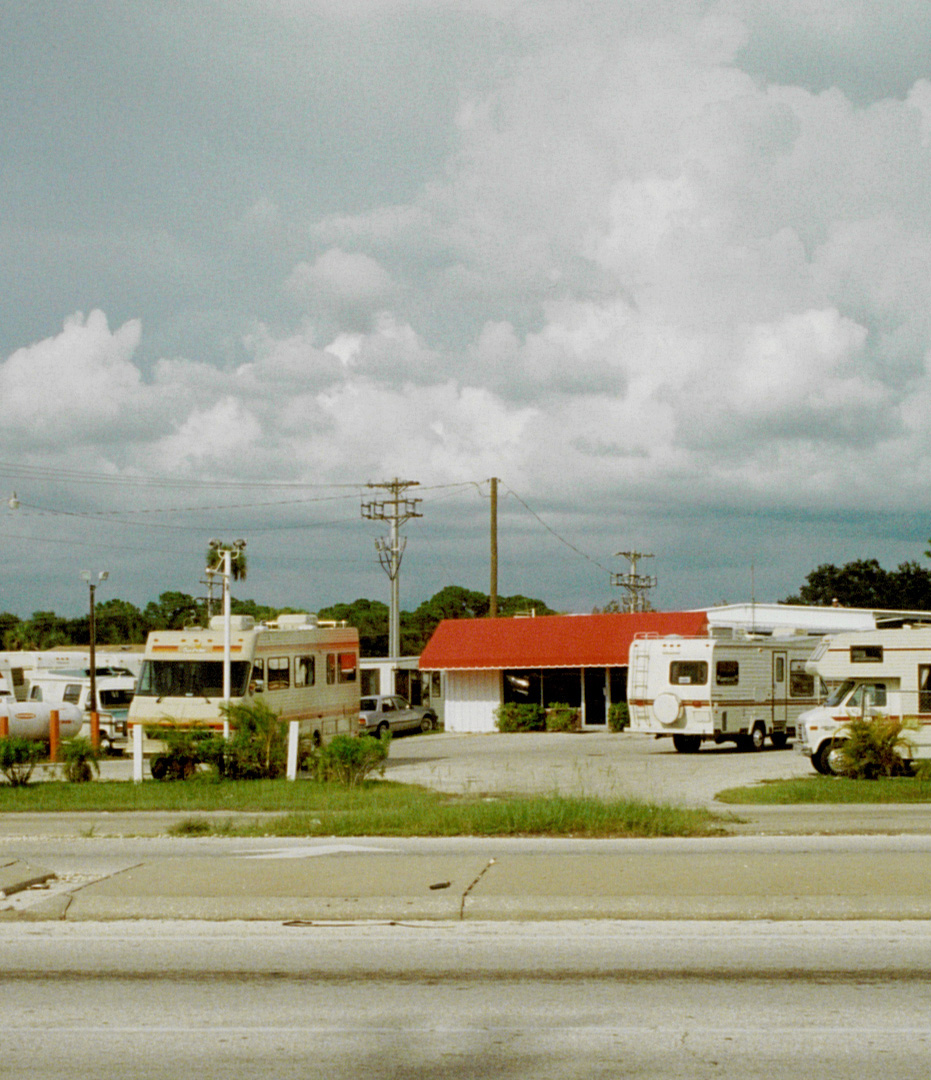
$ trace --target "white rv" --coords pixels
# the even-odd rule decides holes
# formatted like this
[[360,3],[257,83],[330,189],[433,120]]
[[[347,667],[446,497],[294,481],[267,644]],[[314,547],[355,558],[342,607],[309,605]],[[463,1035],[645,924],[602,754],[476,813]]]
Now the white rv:
[[908,760],[931,757],[931,625],[838,634],[824,638],[810,658],[808,670],[833,688],[823,705],[805,713],[799,720],[799,739],[795,750],[810,757],[815,770],[825,774],[837,772],[839,743],[845,738],[845,725],[855,717],[889,716],[901,721],[906,742],[902,755]]
[[[337,734],[357,733],[360,697],[358,676],[359,658],[358,633],[355,628],[318,626],[314,615],[281,615],[273,625],[256,625],[250,616],[232,616],[230,622],[230,703],[236,704],[262,701],[285,720],[299,720],[301,733],[318,745]],[[128,725],[143,724],[147,730],[160,725],[223,728],[225,633],[223,616],[211,618],[209,627],[149,633],[142,668],[128,717]]]
[[8,664],[0,659],[0,714],[6,721],[5,726],[9,736],[47,742],[49,738],[51,711],[59,713],[59,738],[66,739],[79,734],[83,720],[83,714],[77,706],[69,703],[48,703],[20,700],[13,690],[21,684],[21,671],[18,679]]
[[[134,694],[136,680],[129,669],[95,666],[96,709],[99,721],[100,748],[105,752],[119,752],[126,748],[128,711]],[[90,669],[86,667],[29,671],[29,700],[78,705],[86,719],[81,733],[90,737],[90,711],[94,708],[90,699]]]
[[798,636],[780,638],[726,633],[703,637],[661,637],[642,635],[633,640],[629,654],[628,682],[629,730],[672,738],[676,751],[697,752],[703,740],[736,742],[742,748],[759,750],[767,737],[775,747],[784,747],[796,731],[797,716],[818,702],[816,678],[806,670],[806,662],[816,644],[815,638]]

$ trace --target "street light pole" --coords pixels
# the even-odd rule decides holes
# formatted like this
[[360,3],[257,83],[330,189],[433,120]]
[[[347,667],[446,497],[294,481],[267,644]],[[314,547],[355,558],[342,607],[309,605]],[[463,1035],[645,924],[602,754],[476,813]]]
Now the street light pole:
[[108,571],[100,571],[95,582],[91,571],[83,570],[80,576],[87,582],[89,589],[89,667],[90,691],[89,695],[91,734],[95,749],[99,743],[99,718],[96,685],[96,634],[95,611],[95,593],[98,584],[108,579]]

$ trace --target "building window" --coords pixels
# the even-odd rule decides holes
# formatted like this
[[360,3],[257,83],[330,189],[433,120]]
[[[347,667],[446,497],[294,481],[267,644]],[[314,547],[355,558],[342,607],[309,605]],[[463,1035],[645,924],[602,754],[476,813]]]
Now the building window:
[[671,685],[706,685],[708,680],[708,664],[704,661],[671,661],[670,666],[669,681]]
[[721,660],[716,662],[715,675],[715,681],[717,686],[734,686],[739,684],[739,662],[735,660]]

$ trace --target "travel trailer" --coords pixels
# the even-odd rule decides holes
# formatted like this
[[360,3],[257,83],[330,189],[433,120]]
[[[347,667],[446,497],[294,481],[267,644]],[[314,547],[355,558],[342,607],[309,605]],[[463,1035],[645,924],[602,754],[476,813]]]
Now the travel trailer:
[[[354,627],[319,627],[313,614],[281,615],[273,624],[255,624],[250,616],[230,616],[229,653],[230,703],[245,704],[262,701],[285,720],[298,720],[301,734],[317,745],[338,734],[356,734],[360,700],[358,676],[359,660],[358,632]],[[163,725],[222,729],[226,640],[224,616],[212,617],[209,627],[149,633],[141,671],[129,714],[129,727],[142,723],[147,730]]]
[[901,722],[904,736],[903,759],[910,760],[931,757],[931,625],[831,635],[823,639],[813,653],[808,664],[808,671],[833,688],[823,705],[805,712],[799,719],[799,738],[795,750],[810,757],[815,770],[824,774],[836,774],[839,764],[838,750],[845,736],[845,726],[855,717],[893,717]]
[[5,727],[9,736],[47,742],[49,738],[51,711],[57,711],[59,719],[59,736],[64,740],[80,733],[84,715],[77,706],[69,703],[50,703],[19,700],[13,690],[19,683],[9,665],[0,661],[0,716],[6,720]]
[[[99,721],[100,748],[105,752],[121,752],[127,746],[127,722],[129,707],[134,695],[136,680],[129,669],[97,666],[95,672],[96,709]],[[86,667],[29,671],[29,702],[42,701],[50,703],[67,703],[77,705],[83,712],[85,719],[83,734],[90,736],[90,714],[92,707],[90,696],[90,669]]]
[[728,631],[714,631],[711,636],[693,637],[637,635],[630,646],[628,676],[629,731],[671,737],[677,752],[697,752],[703,741],[734,742],[743,749],[760,750],[768,737],[774,747],[782,748],[795,733],[798,716],[818,702],[816,679],[805,667],[817,639],[800,635],[779,638]]

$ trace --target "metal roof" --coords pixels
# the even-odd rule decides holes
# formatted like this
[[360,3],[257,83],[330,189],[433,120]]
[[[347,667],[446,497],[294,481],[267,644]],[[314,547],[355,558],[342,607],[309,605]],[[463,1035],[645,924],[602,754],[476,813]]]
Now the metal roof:
[[440,623],[420,657],[420,668],[424,670],[488,670],[627,666],[630,644],[637,633],[693,635],[703,634],[707,627],[706,612],[683,612],[615,613],[584,615],[563,615],[517,618],[445,620]]

